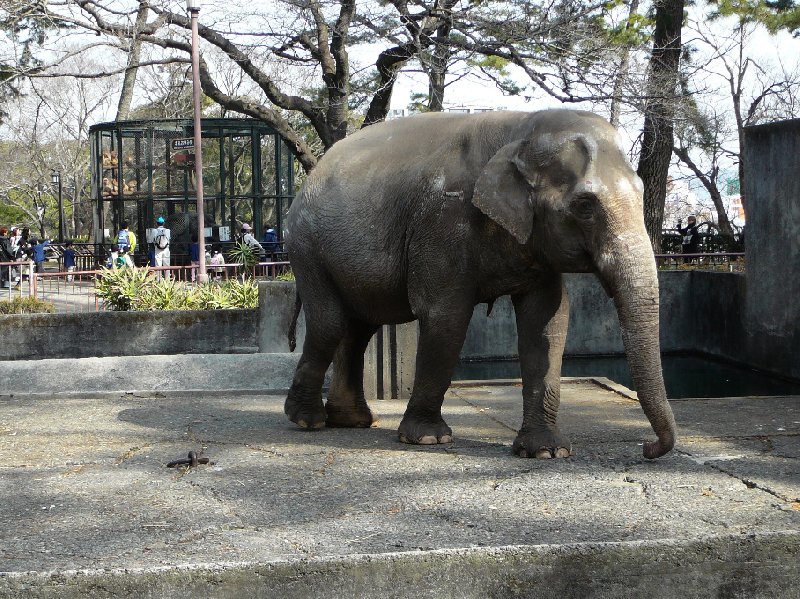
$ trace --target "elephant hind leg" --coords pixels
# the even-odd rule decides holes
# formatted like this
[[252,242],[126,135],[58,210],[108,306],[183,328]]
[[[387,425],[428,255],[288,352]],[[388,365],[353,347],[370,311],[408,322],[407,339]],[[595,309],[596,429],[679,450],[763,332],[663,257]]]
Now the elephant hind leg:
[[[419,321],[420,329],[416,365],[415,379],[411,397],[398,431],[401,442],[413,444],[427,444],[448,443],[452,441],[452,431],[443,418],[441,410],[445,394],[450,384],[472,314],[472,305],[466,302],[460,303],[453,301],[420,317]],[[462,305],[469,309],[462,310],[453,309],[457,305]]]
[[289,419],[303,429],[314,430],[323,428],[326,423],[326,413],[322,398],[322,388],[327,370],[346,331],[346,318],[340,302],[334,294],[327,294],[323,302],[320,298],[320,289],[312,300],[303,302],[306,313],[306,334],[302,355],[297,366],[293,380],[285,402],[284,410]]
[[376,424],[377,420],[371,411],[364,396],[363,376],[364,366],[364,354],[368,344],[378,327],[360,321],[351,319],[347,326],[347,332],[337,348],[334,360],[333,378],[325,407],[326,411],[326,425],[330,427],[349,427],[368,428]]

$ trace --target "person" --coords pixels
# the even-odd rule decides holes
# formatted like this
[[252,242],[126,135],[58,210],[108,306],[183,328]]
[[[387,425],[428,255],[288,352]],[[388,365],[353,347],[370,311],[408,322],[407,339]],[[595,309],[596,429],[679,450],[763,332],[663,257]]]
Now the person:
[[[696,217],[692,215],[688,217],[687,227],[681,227],[680,220],[678,223],[678,230],[682,237],[682,254],[695,254],[699,252],[699,244],[700,238],[698,230],[699,225],[696,224]],[[690,263],[692,259],[684,256],[683,263]]]
[[252,233],[252,227],[247,223],[243,223],[242,228],[242,240],[253,252],[257,257],[259,261],[263,261],[266,255],[265,250],[257,240]]
[[280,248],[277,235],[275,229],[270,224],[266,224],[264,230],[264,234],[262,239],[266,253],[272,254],[281,250]]
[[218,248],[213,248],[213,254],[209,260],[209,263],[212,267],[211,271],[212,273],[212,278],[215,280],[219,280],[222,276],[223,271],[224,257]]
[[50,245],[51,240],[43,240],[40,242],[35,239],[31,239],[30,244],[32,248],[32,254],[35,265],[35,273],[44,273],[44,263],[46,259],[46,247]]
[[191,282],[195,282],[199,270],[200,260],[200,248],[197,234],[193,233],[191,236],[191,242],[189,248],[191,268]]
[[[9,263],[14,261],[14,255],[12,249],[11,241],[8,235],[8,230],[4,227],[0,227],[0,262],[4,262]],[[12,275],[12,265],[8,264],[0,266],[0,285],[4,288],[9,288]]]
[[[11,248],[11,252],[12,260],[19,262],[21,262],[19,255],[19,249],[22,242],[22,232],[21,228],[12,226],[9,237]],[[21,267],[13,268],[11,274],[14,281],[18,283],[21,277]]]
[[137,242],[135,234],[131,231],[129,231],[129,225],[127,221],[122,221],[120,231],[118,232],[117,241],[120,251],[125,250],[126,253],[131,254],[135,251],[136,244]]
[[106,268],[116,269],[118,268],[119,248],[118,244],[112,244],[110,248],[110,253],[109,258],[106,264]]
[[[75,271],[76,261],[76,253],[73,247],[73,241],[67,241],[63,253],[63,261],[64,267],[68,273],[72,273]],[[67,274],[67,282],[72,282],[75,277],[71,274]]]
[[115,261],[115,268],[133,268],[134,266],[133,262],[128,252],[128,250],[119,248],[117,257]]
[[[165,227],[165,219],[159,216],[157,220],[157,227],[154,233],[153,239],[154,247],[154,266],[159,267],[170,266],[170,252],[171,230]],[[157,276],[161,277],[161,272],[157,272]]]
[[12,254],[16,256],[19,247],[22,241],[22,232],[20,228],[16,227],[11,227],[10,238]]
[[31,268],[29,265],[33,255],[33,248],[29,241],[29,237],[27,237],[23,234],[20,238],[19,243],[17,246],[15,257],[16,261],[20,263],[19,272],[19,276],[16,281],[19,284],[26,276],[29,280],[31,273]]

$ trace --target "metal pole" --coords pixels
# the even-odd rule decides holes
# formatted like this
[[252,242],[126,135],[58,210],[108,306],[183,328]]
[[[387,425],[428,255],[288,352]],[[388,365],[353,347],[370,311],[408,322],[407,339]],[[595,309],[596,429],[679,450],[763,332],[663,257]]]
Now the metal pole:
[[62,183],[60,175],[58,181],[58,199],[59,221],[59,232],[58,239],[59,243],[64,243],[64,217],[62,197]]
[[202,284],[208,282],[208,277],[206,269],[205,250],[205,229],[202,160],[202,153],[201,108],[199,66],[198,18],[199,7],[194,9],[190,8],[191,18],[191,38],[192,60],[194,119],[194,133],[197,213],[198,225],[199,263],[198,282]]

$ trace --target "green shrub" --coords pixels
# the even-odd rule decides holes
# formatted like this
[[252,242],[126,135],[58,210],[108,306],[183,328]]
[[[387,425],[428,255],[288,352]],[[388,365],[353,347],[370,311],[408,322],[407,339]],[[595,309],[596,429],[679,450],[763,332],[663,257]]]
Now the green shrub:
[[228,261],[241,264],[243,265],[238,268],[239,272],[242,277],[253,277],[254,269],[258,263],[259,259],[250,246],[243,242],[237,242],[228,254]]
[[244,308],[254,308],[258,307],[258,286],[256,282],[252,280],[248,280],[240,281],[236,279],[231,279],[224,282],[221,287],[231,302],[235,307]]
[[228,280],[221,284],[210,282],[202,285],[192,286],[174,279],[158,278],[145,269],[136,269],[125,268],[114,270],[105,269],[96,281],[96,294],[109,307],[114,310],[148,311],[161,310],[202,310],[248,308],[255,308],[258,304],[258,287],[256,281],[234,279]]
[[32,297],[25,297],[19,296],[9,300],[4,300],[0,301],[0,314],[22,314],[45,313],[55,313],[55,305],[51,302]]
[[151,272],[145,269],[130,268],[108,269],[104,268],[95,280],[95,293],[107,306],[116,311],[136,310],[135,304],[141,301],[147,294],[149,288],[153,285],[155,278]]
[[274,280],[279,281],[295,281],[296,279],[294,274],[292,270],[287,270],[287,271],[276,276]]

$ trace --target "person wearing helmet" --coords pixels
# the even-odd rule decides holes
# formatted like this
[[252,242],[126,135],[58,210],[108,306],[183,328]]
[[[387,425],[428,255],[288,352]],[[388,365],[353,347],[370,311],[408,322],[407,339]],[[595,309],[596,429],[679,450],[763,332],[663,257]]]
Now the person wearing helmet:
[[[157,227],[153,235],[154,253],[154,265],[157,267],[170,266],[170,252],[171,230],[165,227],[165,219],[159,216],[156,221]],[[161,277],[161,271],[158,271],[156,276]],[[164,273],[169,278],[168,270]]]

